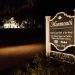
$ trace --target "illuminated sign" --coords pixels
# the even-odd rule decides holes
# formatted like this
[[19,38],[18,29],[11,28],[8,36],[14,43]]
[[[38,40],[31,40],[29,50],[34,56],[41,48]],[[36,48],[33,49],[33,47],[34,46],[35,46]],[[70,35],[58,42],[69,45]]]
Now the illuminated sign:
[[62,51],[66,50],[67,47],[73,45],[74,45],[74,17],[68,16],[64,13],[62,12],[58,14],[51,20],[50,21],[50,26],[49,24],[50,30],[50,43],[55,46],[57,50]]
[[64,13],[65,12],[59,12],[61,13],[57,13],[55,17],[51,19],[51,16],[47,16],[45,17],[46,19],[46,54],[48,55],[52,49],[51,50],[51,45],[53,45],[56,49],[58,51],[64,51],[69,47],[74,46],[75,41],[74,37],[75,37],[74,33],[75,31],[74,21],[75,23],[74,19],[75,21],[74,17],[75,18],[74,16],[70,16]]

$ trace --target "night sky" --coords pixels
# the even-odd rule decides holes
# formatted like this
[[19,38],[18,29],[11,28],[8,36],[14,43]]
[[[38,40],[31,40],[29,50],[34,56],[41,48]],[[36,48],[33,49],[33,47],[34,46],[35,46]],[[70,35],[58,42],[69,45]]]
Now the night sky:
[[75,7],[75,1],[73,0],[0,0],[0,16],[17,16],[15,15],[19,16],[26,15],[31,15],[29,14],[34,15],[44,15],[42,16],[49,15],[53,16],[58,12],[63,11],[67,13],[68,14],[73,15],[74,12],[73,11],[74,7],[75,9],[74,5]]

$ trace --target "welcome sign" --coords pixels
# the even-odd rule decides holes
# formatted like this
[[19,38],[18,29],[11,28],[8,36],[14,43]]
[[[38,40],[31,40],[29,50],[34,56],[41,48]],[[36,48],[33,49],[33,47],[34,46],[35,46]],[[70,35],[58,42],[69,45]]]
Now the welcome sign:
[[47,54],[50,53],[51,49],[51,45],[53,45],[56,49],[56,50],[60,51],[64,51],[69,47],[74,46],[74,16],[70,16],[64,13],[65,12],[59,12],[61,13],[57,13],[55,17],[52,19],[50,19],[50,16],[46,16],[46,50]]

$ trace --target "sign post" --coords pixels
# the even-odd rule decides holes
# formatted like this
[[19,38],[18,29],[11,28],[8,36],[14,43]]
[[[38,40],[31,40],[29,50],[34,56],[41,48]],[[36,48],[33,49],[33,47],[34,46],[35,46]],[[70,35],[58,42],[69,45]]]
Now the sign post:
[[50,32],[49,24],[51,16],[47,16],[45,17],[46,23],[45,21],[46,25],[46,56],[49,56],[51,51],[50,41],[49,43],[50,39],[49,30]]
[[75,22],[75,16],[70,16],[64,13],[64,12],[61,12],[57,13],[55,17],[53,19],[49,19],[52,17],[48,16],[45,17],[46,21],[46,55],[50,55],[50,52],[53,51],[52,49],[52,45],[56,50],[57,52],[61,52],[66,51],[66,49],[75,45],[75,24],[74,26]]
[[[74,12],[74,31],[75,33],[75,9],[73,10]],[[74,46],[75,44],[75,39],[74,40]],[[74,33],[74,38],[75,38],[75,34]]]

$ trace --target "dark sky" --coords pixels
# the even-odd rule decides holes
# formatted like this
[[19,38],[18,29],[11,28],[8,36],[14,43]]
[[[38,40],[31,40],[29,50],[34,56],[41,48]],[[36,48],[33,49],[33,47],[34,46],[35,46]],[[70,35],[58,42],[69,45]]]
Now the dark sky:
[[44,0],[43,5],[41,5],[41,12],[43,13],[44,11],[45,15],[53,15],[59,12],[63,11],[69,14],[73,15],[73,10],[75,7],[75,1],[73,0]]
[[25,15],[30,14],[36,15],[34,14],[41,15],[50,15],[54,16],[57,12],[63,11],[67,13],[68,14],[73,15],[74,11],[73,13],[73,9],[75,8],[75,1],[73,0],[0,0],[0,13],[1,17],[3,15],[8,15],[6,16],[11,15],[11,16],[14,15],[22,15],[27,14]]

